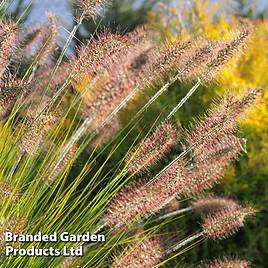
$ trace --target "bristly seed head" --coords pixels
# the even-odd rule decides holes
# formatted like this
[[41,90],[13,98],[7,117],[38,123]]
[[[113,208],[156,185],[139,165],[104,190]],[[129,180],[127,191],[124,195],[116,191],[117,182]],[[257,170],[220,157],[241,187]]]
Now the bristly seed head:
[[0,195],[0,203],[2,203],[8,200],[9,199],[11,199],[13,202],[18,200],[20,194],[19,194],[17,190],[8,183],[2,182],[0,182],[0,190],[1,188]]
[[206,69],[206,65],[211,58],[216,54],[219,49],[219,43],[214,41],[208,41],[202,38],[200,38],[195,41],[195,42],[189,50],[187,54],[178,64],[179,72],[180,76],[180,80],[191,80],[195,79],[200,76],[205,69]]
[[5,73],[5,74],[0,80],[0,118],[3,118],[8,115],[16,101],[21,95],[27,91],[28,85],[26,82],[22,82],[21,80],[16,78],[9,73]]
[[112,1],[110,0],[76,0],[78,5],[81,9],[85,13],[87,17],[94,18],[101,14],[102,9]]
[[198,268],[250,268],[250,266],[251,266],[249,261],[245,260],[236,259],[232,258],[224,258],[222,259],[216,259],[213,261],[205,264],[201,264]]
[[178,189],[180,189],[180,193],[188,197],[191,196],[198,195],[204,191],[214,186],[221,179],[224,174],[225,170],[231,162],[237,158],[240,155],[242,148],[240,143],[233,144],[231,143],[222,150],[215,151],[213,154],[204,152],[202,161],[198,161],[187,164],[182,164],[186,161],[180,160],[181,163],[180,180],[177,180],[176,184]]
[[140,144],[135,147],[129,154],[125,161],[128,165],[128,171],[133,173],[137,172],[141,172],[154,164],[166,154],[172,147],[176,143],[177,135],[177,131],[174,125],[169,123],[165,123],[156,129],[153,134]]
[[133,245],[132,247],[125,250],[122,255],[117,257],[114,261],[111,267],[114,268],[152,268],[156,266],[160,263],[164,256],[165,255],[161,247],[161,243],[159,238],[145,238],[143,241]]
[[240,32],[238,36],[237,36],[229,42],[226,42],[226,43],[221,46],[223,46],[212,59],[212,60],[207,63],[206,69],[202,74],[200,77],[202,81],[208,82],[212,80],[219,72],[226,63],[232,58],[238,54],[243,50],[249,39],[252,33],[252,27],[247,27]]
[[73,67],[74,83],[78,85],[87,79],[90,79],[96,75],[99,75],[99,71],[103,68],[107,66],[113,59],[121,53],[124,53],[129,48],[134,45],[133,40],[130,39],[117,33],[113,33],[105,31],[90,41],[86,46],[78,51],[78,58],[71,59]]
[[43,42],[45,36],[47,32],[47,26],[43,25],[42,26],[30,27],[28,27],[24,29],[20,29],[19,33],[18,34],[18,44],[19,42],[18,49],[15,55],[14,56],[14,60],[18,61],[16,62],[21,62],[21,61],[24,57],[28,58],[33,55],[33,51],[36,51],[40,46]]
[[243,94],[242,97],[237,97],[230,93],[225,97],[215,103],[212,109],[210,109],[203,119],[199,120],[186,135],[187,146],[193,149],[193,156],[197,161],[202,161],[207,153],[213,153],[218,150],[231,144],[237,146],[239,142],[243,148],[243,145],[239,139],[231,135],[236,131],[239,119],[243,116],[249,107],[254,104],[260,95],[261,91],[257,89],[252,89]]
[[136,183],[131,185],[120,191],[110,203],[105,214],[107,226],[118,228],[124,227],[136,219],[150,215],[158,211],[166,205],[178,195],[191,196],[199,194],[203,191],[213,186],[223,175],[227,166],[237,155],[241,148],[230,147],[230,149],[202,163],[196,163],[193,165],[186,165],[182,159],[175,162],[153,181],[148,183]]
[[148,83],[154,85],[162,79],[167,75],[174,69],[181,65],[181,63],[185,57],[185,55],[192,47],[192,43],[191,41],[188,41],[184,42],[170,42],[163,45],[157,50],[155,50],[152,59],[150,66],[148,68]]
[[[158,176],[157,176],[153,182],[134,184],[121,191],[110,204],[106,213],[106,221],[108,226],[118,228],[123,227],[130,223],[137,218],[149,215],[157,211],[170,202],[177,195],[191,196],[199,194],[215,185],[222,177],[226,169],[230,162],[236,159],[244,149],[243,141],[242,141],[228,131],[228,125],[225,131],[221,123],[226,121],[226,117],[231,122],[244,112],[245,108],[256,99],[257,94],[253,91],[240,100],[238,99],[223,101],[217,109],[202,122],[198,125],[191,137],[193,145],[197,142],[196,146],[200,146],[205,144],[199,141],[216,126],[219,127],[215,135],[209,134],[209,139],[205,138],[205,143],[212,146],[202,146],[202,157],[199,157],[195,154],[190,165],[182,158],[175,162]],[[154,136],[147,139],[141,147],[137,149],[136,156],[133,150],[129,159],[131,165],[131,156],[135,161],[136,164],[130,170],[135,172],[145,164],[151,151],[158,156],[159,154],[155,148],[159,149],[155,145],[159,140],[158,135]]]
[[39,64],[42,65],[46,64],[49,60],[50,61],[54,53],[57,46],[58,37],[59,35],[58,24],[56,16],[52,14],[49,14],[48,17],[49,22],[48,25],[49,30],[47,33],[46,40],[44,40],[44,43],[40,49],[38,57]]
[[[34,88],[34,89],[28,102],[30,103],[39,101],[39,105],[43,97],[50,97],[51,99],[59,87],[61,85],[67,80],[70,75],[71,71],[72,68],[70,63],[68,62],[64,62],[57,68],[57,72],[53,75],[52,79],[52,74],[54,69],[54,65],[46,64],[42,66],[37,70],[35,75],[32,81],[31,82],[31,87]],[[44,88],[46,92],[45,96],[44,95]],[[48,83],[50,85],[48,89],[47,87]]]
[[20,147],[22,151],[27,153],[30,154],[36,148],[38,144],[53,127],[59,119],[59,117],[56,111],[50,111],[42,114],[36,119],[33,120],[35,121],[26,121],[26,131],[23,136],[20,143]]
[[1,78],[9,64],[11,60],[11,57],[14,51],[17,44],[17,27],[15,23],[11,21],[7,20],[4,20],[0,22],[0,78]]
[[61,264],[60,264],[59,268],[79,268],[82,267],[78,265],[74,265],[75,260],[76,262],[77,257],[65,257],[65,258]]
[[112,228],[117,229],[124,228],[135,220],[145,216],[145,217],[150,215],[158,211],[166,205],[172,199],[177,195],[176,181],[178,176],[179,176],[178,165],[173,165],[165,171],[158,179],[152,182],[146,182],[134,183],[126,187],[117,194],[114,198],[109,204],[106,210],[105,215],[105,219],[106,225]]
[[27,225],[27,220],[24,218],[16,216],[14,216],[9,218],[5,218],[3,217],[0,221],[0,252],[2,252],[3,248],[3,246],[4,248],[6,243],[5,240],[5,232],[9,232],[8,231],[18,235],[21,234]]
[[228,198],[213,196],[214,195],[202,198],[201,198],[194,200],[192,204],[193,204],[194,208],[200,213],[204,214],[205,215],[218,213],[216,212],[227,209],[233,209],[237,207],[238,205],[235,201],[229,198]]
[[152,46],[150,41],[146,44],[138,44],[128,50],[126,54],[121,55],[112,65],[107,68],[101,79],[100,84],[95,86],[95,90],[91,98],[85,100],[85,104],[84,111],[85,117],[90,116],[93,120],[91,125],[92,129],[96,129],[102,125],[111,114],[115,115],[119,109],[126,105],[129,100],[134,97],[137,90],[141,90],[141,82],[146,75],[147,55],[148,50]]
[[244,221],[246,217],[254,215],[255,211],[253,208],[249,207],[244,207],[238,206],[236,207],[231,209],[231,208],[219,211],[213,215],[210,215],[207,217],[202,225],[203,229],[203,233],[206,238],[213,239],[220,239],[228,237],[228,236],[233,234],[239,230],[244,224]]
[[151,188],[147,187],[145,183],[134,183],[128,186],[127,186],[118,193],[109,204],[107,208],[105,213],[104,220],[107,226],[111,228],[119,229],[125,227],[129,224],[134,220],[146,214],[147,210],[145,206],[145,201],[147,205],[148,204],[154,203],[155,198],[150,192]]
[[57,45],[59,34],[58,24],[57,19],[55,15],[51,13],[52,14],[48,14],[48,22],[41,25],[42,26],[32,28],[32,27],[20,30],[18,40],[19,46],[18,44],[18,49],[14,58],[19,63],[23,58],[27,58],[34,57],[35,61],[39,63],[42,67],[48,63],[51,63],[52,58],[57,47]]

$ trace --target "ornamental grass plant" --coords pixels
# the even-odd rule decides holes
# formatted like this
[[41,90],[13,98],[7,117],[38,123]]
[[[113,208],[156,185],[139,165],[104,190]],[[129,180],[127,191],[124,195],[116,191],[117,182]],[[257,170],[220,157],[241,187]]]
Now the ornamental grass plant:
[[[184,40],[167,41],[160,42],[156,32],[145,25],[125,34],[96,27],[96,33],[70,56],[66,57],[66,52],[84,19],[93,20],[104,15],[104,8],[112,2],[105,0],[77,0],[78,9],[76,23],[60,53],[58,45],[59,31],[58,21],[55,15],[49,13],[47,24],[25,28],[9,18],[2,18],[0,24],[0,134],[0,192],[1,220],[0,233],[1,267],[120,267],[139,268],[168,267],[170,260],[176,258],[178,265],[183,254],[206,240],[224,239],[237,232],[256,211],[251,205],[241,204],[236,200],[211,194],[212,188],[222,180],[228,167],[246,153],[246,138],[239,131],[239,122],[245,118],[252,107],[256,107],[263,94],[260,88],[241,89],[239,94],[227,88],[224,94],[211,101],[211,107],[201,116],[192,120],[187,127],[182,127],[174,115],[201,89],[217,82],[223,68],[244,52],[254,35],[254,26],[249,20],[242,20],[234,27],[230,37],[215,41],[207,37],[205,32]],[[57,233],[81,234],[89,232],[93,235],[104,234],[107,241],[99,243],[81,241],[15,242],[5,242],[5,232],[16,234]],[[178,82],[190,85],[185,96],[176,100],[176,105],[160,110],[157,116],[151,116],[149,130],[145,135],[138,127],[162,95],[170,93],[170,87]],[[200,225],[190,236],[179,233],[163,233],[162,227],[168,225],[174,217],[186,217],[190,211],[201,215]],[[231,256],[215,256],[220,258],[207,263],[200,260],[200,267],[250,267],[250,261],[235,259]],[[121,113],[144,97],[148,97],[146,101],[126,123],[121,122]],[[55,250],[64,247],[83,247],[83,256],[58,256]],[[14,249],[7,257],[7,247]],[[180,207],[170,208],[174,201]],[[185,206],[185,200],[189,201],[189,207]],[[46,249],[51,249],[47,257]]]

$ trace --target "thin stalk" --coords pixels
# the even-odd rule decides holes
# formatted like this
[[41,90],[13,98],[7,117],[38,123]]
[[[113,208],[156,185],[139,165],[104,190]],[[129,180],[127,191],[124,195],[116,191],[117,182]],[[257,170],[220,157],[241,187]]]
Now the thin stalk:
[[62,161],[63,160],[74,145],[81,137],[91,123],[91,119],[90,118],[86,118],[86,119],[83,123],[74,134],[69,141],[64,147],[61,153],[58,158],[55,166],[50,175],[48,180],[52,179],[55,172],[58,168]]
[[[51,75],[48,83],[46,87],[45,91],[48,90],[49,87],[52,81],[65,54],[70,44],[78,29],[82,23],[85,17],[85,12],[83,12],[78,20],[77,24],[74,27],[70,33],[61,53],[56,63]],[[72,78],[71,74],[68,78],[55,94],[50,100],[49,104],[45,105],[45,106],[39,113],[31,123],[29,127],[34,123],[47,108],[51,106],[60,95],[66,87],[70,84]],[[21,135],[18,140],[20,140],[23,136],[25,133]],[[29,79],[31,81],[33,78],[32,74]],[[33,69],[34,73],[36,69]],[[18,142],[17,140],[16,144]]]
[[[52,172],[50,177],[53,176],[54,172],[58,167],[62,160],[68,153],[74,144],[80,139],[83,134],[88,128],[92,120],[90,118],[86,118],[84,122],[80,127],[74,134],[68,143],[64,148],[58,159],[57,163]],[[91,139],[100,132],[111,120],[133,97],[140,88],[140,83],[134,89],[110,114],[98,128],[94,130],[90,137]],[[131,122],[144,112],[147,108],[161,96],[163,92],[165,92],[171,84],[178,80],[180,73],[179,73],[174,77],[172,78],[159,90],[157,92],[139,111],[130,122]],[[173,110],[173,115],[191,96],[201,84],[201,80],[199,78],[198,81],[193,88],[191,88],[185,97],[181,101]],[[81,93],[80,99],[87,92]],[[92,86],[91,83],[86,92]],[[95,84],[96,80],[93,80],[93,85]],[[53,98],[58,94],[56,93]]]
[[153,103],[168,89],[171,84],[172,83],[168,82],[158,90],[154,96],[150,98],[150,99],[136,114],[133,119],[130,120],[132,121],[142,114],[149,106]]
[[24,155],[23,153],[22,153],[18,155],[17,160],[15,164],[16,165],[13,165],[11,170],[8,175],[8,179],[11,179],[13,176],[18,167],[19,166]]
[[195,92],[201,84],[201,80],[199,77],[198,80],[196,84],[191,88],[183,99],[181,99],[181,100],[174,108],[169,114],[166,118],[165,121],[167,121],[171,119],[171,117],[175,115],[175,114],[186,102]]
[[180,215],[190,211],[194,210],[194,207],[192,206],[182,209],[179,209],[175,211],[168,213],[158,217],[155,219],[151,221],[150,222],[150,223],[153,222],[159,221],[172,217]]
[[[33,4],[33,0],[31,0],[27,6],[28,7],[25,7],[22,13],[19,18],[16,22],[17,25],[19,25],[19,24],[22,20],[23,18],[27,13]],[[6,4],[4,3],[9,1],[7,1],[3,1],[2,3]]]
[[[58,68],[62,61],[66,51],[67,51],[68,48],[78,29],[82,23],[85,17],[85,12],[83,12],[78,20],[76,25],[75,25],[70,33],[61,53],[56,63],[55,67],[52,72],[50,79],[48,83],[47,87],[48,89],[54,77]],[[62,92],[58,92],[54,95],[56,95],[56,99],[61,93]],[[52,96],[54,97],[50,100],[52,101],[55,96]]]
[[104,121],[98,128],[94,130],[93,135],[97,134],[102,128],[106,126],[117,113],[131,100],[139,89],[139,86],[141,85],[137,85],[131,93],[116,107]]
[[[50,77],[45,89],[45,93],[48,90],[55,75],[59,67],[68,48],[78,29],[82,23],[85,17],[85,12],[83,12],[78,20],[76,25],[73,28],[69,35],[67,40],[57,61]],[[59,97],[65,88],[70,84],[72,77],[71,75],[70,75],[65,82],[53,96],[50,100],[49,104],[46,105],[39,113],[36,117],[31,124],[33,124],[45,110],[49,107],[54,104],[55,100]]]
[[[83,134],[89,126],[91,122],[88,117],[85,121],[73,136],[67,145],[66,145],[58,159],[57,163],[54,169],[55,170],[56,170],[58,166],[76,141],[78,141]],[[139,88],[139,84],[116,108],[106,119],[102,124],[100,127],[93,131],[91,137],[95,135],[109,122],[112,117],[118,113],[121,109],[135,94],[138,90]],[[178,79],[177,75],[175,78],[171,80],[162,87],[136,115],[135,118],[138,116],[150,106],[172,83]],[[187,94],[173,110],[172,115],[174,115],[192,95],[201,84],[201,80],[199,78],[197,82],[197,83],[191,88]],[[181,213],[186,212],[192,210],[192,208],[188,208],[182,211],[181,212]],[[166,217],[164,216],[160,217],[159,220],[163,219],[170,216],[166,215]],[[52,172],[52,176],[53,174],[55,172]],[[132,118],[131,122],[134,119]]]
[[[80,17],[77,23],[74,27],[72,31],[71,31],[68,39],[58,60],[53,71],[46,89],[48,89],[53,78],[62,60],[69,45],[71,41],[75,36],[75,34],[82,23],[85,17],[85,12],[83,12]],[[51,99],[49,104],[47,106],[49,106],[54,103],[54,101],[58,98],[65,88],[66,87],[71,83],[72,78],[73,78],[79,73],[75,73],[70,75],[69,76],[65,82],[59,89]],[[99,24],[96,28],[97,31]],[[92,37],[92,39],[94,35],[93,33]],[[46,109],[48,107],[45,107],[45,108]],[[98,22],[101,23],[101,22],[102,21]],[[42,113],[41,111],[40,115]]]
[[204,233],[205,232],[202,232],[198,233],[186,239],[177,245],[168,250],[166,253],[168,255],[176,251],[190,243],[196,240],[201,237],[203,237]]
[[[140,84],[139,86],[138,84],[133,91],[116,107],[98,128],[93,131],[92,136],[93,137],[104,127],[110,122],[113,117],[114,116],[126,105],[128,101],[130,101],[139,89]],[[177,80],[179,76],[177,75],[172,79],[168,82],[159,90],[157,92],[136,114],[130,121],[130,123],[132,122],[139,116],[153,103],[169,88],[169,86]],[[199,78],[198,81],[194,86],[194,87],[190,89],[188,93],[174,109],[176,108],[177,112],[183,105],[191,96],[201,84],[201,80]]]
[[[97,234],[105,228],[106,224],[106,223],[102,224],[101,224],[95,228],[95,229],[91,234],[91,235],[95,235]],[[84,252],[86,252],[86,250],[87,250],[96,243],[89,243],[87,244],[82,248],[84,248]],[[81,243],[81,245],[83,245],[86,243]]]

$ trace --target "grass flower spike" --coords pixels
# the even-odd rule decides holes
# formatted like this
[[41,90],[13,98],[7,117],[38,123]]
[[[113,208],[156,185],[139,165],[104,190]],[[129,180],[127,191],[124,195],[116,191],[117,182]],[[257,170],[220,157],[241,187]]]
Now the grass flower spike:
[[173,124],[165,123],[156,129],[153,134],[140,144],[135,147],[129,154],[125,162],[128,164],[128,171],[133,173],[137,172],[141,172],[154,164],[166,154],[172,147],[176,143],[177,137],[177,131]]
[[114,117],[107,125],[105,130],[100,131],[100,132],[94,140],[90,143],[90,147],[92,150],[96,148],[104,146],[109,141],[113,138],[120,129],[121,126],[118,118]]
[[0,80],[0,119],[2,119],[9,115],[15,103],[19,98],[21,96],[28,91],[28,84],[25,82],[23,82],[10,74],[11,73],[6,73]]
[[200,268],[250,268],[250,266],[251,266],[249,261],[245,260],[236,259],[232,258],[226,258],[222,259],[216,259],[213,261],[206,264],[203,264],[198,267]]
[[11,217],[13,218],[8,218],[8,219],[3,217],[0,222],[1,222],[0,229],[0,251],[2,251],[6,243],[5,240],[5,232],[9,231],[15,234],[21,234],[27,225],[27,220],[23,218],[15,216]]
[[17,45],[17,27],[15,23],[9,20],[3,20],[1,21],[0,22],[0,78],[1,78],[9,64],[11,60],[11,57],[15,49],[14,49]]
[[1,192],[0,193],[0,204],[5,202],[9,199],[11,198],[12,201],[17,201],[19,197],[19,193],[8,183],[1,182],[0,185]]
[[219,197],[213,196],[210,196],[206,197],[197,199],[192,203],[194,207],[198,212],[206,215],[210,214],[214,214],[219,211],[229,209],[233,209],[237,207],[238,205],[235,201],[229,198]]
[[238,54],[243,51],[250,38],[252,34],[252,26],[248,24],[248,27],[246,27],[235,37],[230,41],[224,44],[222,49],[220,49],[216,55],[211,61],[207,63],[206,70],[202,73],[201,78],[201,79],[205,81],[209,81],[214,78],[229,60]]
[[187,135],[186,138],[189,147],[193,148],[193,155],[196,160],[204,160],[204,155],[207,155],[207,153],[212,154],[225,147],[229,147],[232,144],[237,146],[240,141],[230,134],[234,134],[237,129],[239,119],[244,116],[244,115],[250,106],[254,105],[259,97],[261,91],[257,89],[252,89],[243,94],[241,97],[237,97],[230,93],[225,97],[218,101],[216,101],[212,108],[208,111],[204,118],[196,122]]
[[91,18],[94,18],[99,15],[103,8],[108,4],[109,4],[110,0],[76,0],[78,5],[81,9],[83,11],[87,14],[85,15]]
[[117,257],[111,267],[114,268],[151,268],[156,267],[157,264],[159,264],[164,256],[164,253],[161,247],[160,243],[160,239],[156,238],[146,238],[141,242],[133,245],[133,247],[131,248],[126,249],[124,253],[121,256]]
[[210,215],[207,217],[202,225],[204,231],[203,232],[206,238],[215,239],[220,239],[228,237],[228,236],[233,234],[239,230],[244,224],[244,221],[246,217],[254,215],[255,211],[250,207],[235,207],[237,208],[221,210],[213,215]]
[[21,140],[20,147],[22,151],[28,153],[28,154],[32,153],[34,149],[38,149],[36,147],[40,141],[42,141],[47,133],[53,128],[55,124],[58,120],[58,116],[52,112],[51,111],[41,115],[35,120],[26,122],[26,131],[24,135]]

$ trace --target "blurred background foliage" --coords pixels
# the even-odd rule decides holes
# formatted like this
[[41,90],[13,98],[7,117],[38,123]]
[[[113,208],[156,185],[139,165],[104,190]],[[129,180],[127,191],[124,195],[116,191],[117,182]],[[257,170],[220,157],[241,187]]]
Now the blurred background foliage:
[[[267,213],[268,197],[268,80],[267,72],[268,68],[268,21],[265,17],[265,10],[257,12],[255,6],[247,1],[236,1],[227,7],[222,5],[222,1],[216,1],[212,4],[207,0],[193,1],[192,6],[180,4],[187,1],[176,1],[176,3],[153,3],[145,8],[146,14],[141,15],[139,10],[139,22],[133,12],[125,10],[121,18],[117,18],[121,25],[129,25],[129,30],[135,25],[146,22],[148,27],[159,33],[163,41],[168,40],[186,39],[190,36],[204,34],[213,39],[228,38],[235,26],[239,24],[240,17],[246,17],[254,21],[256,32],[250,44],[243,55],[238,60],[232,61],[222,74],[218,81],[206,87],[200,88],[196,93],[177,114],[177,123],[183,127],[187,127],[194,117],[201,115],[211,104],[214,97],[221,95],[227,90],[239,91],[254,87],[262,87],[265,91],[261,105],[257,108],[252,110],[241,123],[240,134],[248,139],[247,154],[243,155],[240,161],[234,164],[227,172],[222,184],[212,189],[215,193],[236,198],[242,202],[249,202],[255,205],[259,212],[254,222],[249,224],[238,234],[226,241],[202,243],[192,250],[173,261],[169,262],[168,267],[180,267],[183,261],[187,267],[195,267],[200,259],[211,259],[218,256],[237,256],[251,260],[255,267],[264,267],[268,260],[267,252],[268,244],[268,217]],[[191,85],[177,83],[169,89],[168,93],[161,97],[157,102],[144,116],[133,135],[133,140],[140,131],[146,133],[151,126],[152,121],[176,104],[178,100],[186,94]],[[169,224],[166,228],[175,233],[180,231],[182,238],[191,234],[193,230],[198,229],[199,217],[195,216],[180,218]],[[149,98],[149,96],[144,96],[131,103],[120,115],[123,126]],[[113,9],[107,13],[113,15]]]
[[[252,110],[241,123],[241,133],[248,139],[247,154],[241,157],[241,160],[228,170],[222,184],[213,189],[217,193],[235,197],[244,202],[254,203],[259,212],[254,223],[248,225],[237,235],[227,241],[215,243],[209,242],[203,244],[185,255],[185,263],[198,263],[198,259],[210,259],[215,256],[226,255],[235,255],[251,259],[255,267],[265,267],[268,262],[268,257],[266,253],[268,244],[268,217],[267,213],[268,195],[268,101],[268,51],[267,47],[268,35],[268,21],[262,14],[254,20],[256,32],[251,42],[240,59],[232,62],[224,71],[218,82],[206,88],[201,88],[179,113],[177,119],[181,122],[187,122],[194,116],[201,114],[211,101],[211,97],[222,93],[227,90],[241,90],[254,87],[264,88],[265,92],[260,106]],[[217,39],[223,36],[227,36],[240,19],[236,12],[231,15],[220,11],[217,3],[211,5],[207,0],[195,2],[192,10],[182,10],[172,7],[157,12],[151,16],[150,21],[155,29],[158,24],[164,38],[171,40],[194,34],[204,33],[212,39]],[[173,97],[168,97],[175,100],[185,86],[178,84],[171,89]],[[172,224],[175,229],[178,223],[182,229],[193,229],[187,218],[182,226],[180,219]],[[252,11],[239,14],[240,15],[252,17]],[[251,6],[244,6],[240,11],[251,10]]]
[[[243,230],[233,237],[221,242],[206,242],[198,245],[192,250],[173,261],[169,262],[168,267],[181,267],[182,263],[189,267],[195,267],[200,259],[211,259],[218,256],[237,256],[251,260],[256,268],[265,267],[268,262],[268,216],[267,212],[268,198],[268,80],[267,72],[268,68],[268,21],[265,17],[265,10],[257,12],[255,6],[250,1],[238,0],[234,1],[232,5],[222,8],[222,1],[215,1],[211,3],[207,0],[193,1],[190,6],[185,3],[189,1],[167,1],[145,0],[141,1],[121,0],[116,0],[106,13],[105,18],[96,22],[86,21],[77,36],[77,40],[83,40],[95,32],[97,24],[100,29],[104,27],[124,32],[130,31],[139,25],[144,24],[158,33],[162,40],[181,40],[193,35],[204,34],[213,39],[217,39],[223,36],[228,37],[235,25],[239,24],[240,16],[254,20],[256,33],[242,57],[232,62],[224,71],[218,81],[206,87],[201,87],[182,109],[177,114],[177,121],[180,126],[187,127],[194,117],[202,115],[212,102],[213,98],[227,90],[241,90],[253,87],[261,87],[265,89],[261,105],[250,112],[247,118],[241,122],[241,134],[248,139],[247,154],[242,156],[240,161],[234,164],[227,172],[222,184],[212,190],[221,195],[226,195],[236,198],[242,202],[251,202],[259,211],[254,222],[248,224]],[[184,96],[191,85],[183,84],[178,82],[171,87],[166,94],[159,99],[148,111],[139,122],[122,149],[114,159],[114,163],[118,162],[126,150],[135,140],[138,134],[142,133],[141,137],[145,135],[152,125],[153,121],[160,117],[175,104],[177,100]],[[197,222],[201,220],[195,214],[172,221],[166,228],[175,233],[179,231],[182,238],[198,229]],[[122,125],[126,124],[137,111],[148,99],[150,95],[138,97],[120,114]],[[18,8],[13,12],[13,16],[17,18],[22,13],[24,8],[23,1],[18,1]],[[81,42],[77,41],[76,45],[80,46]]]

